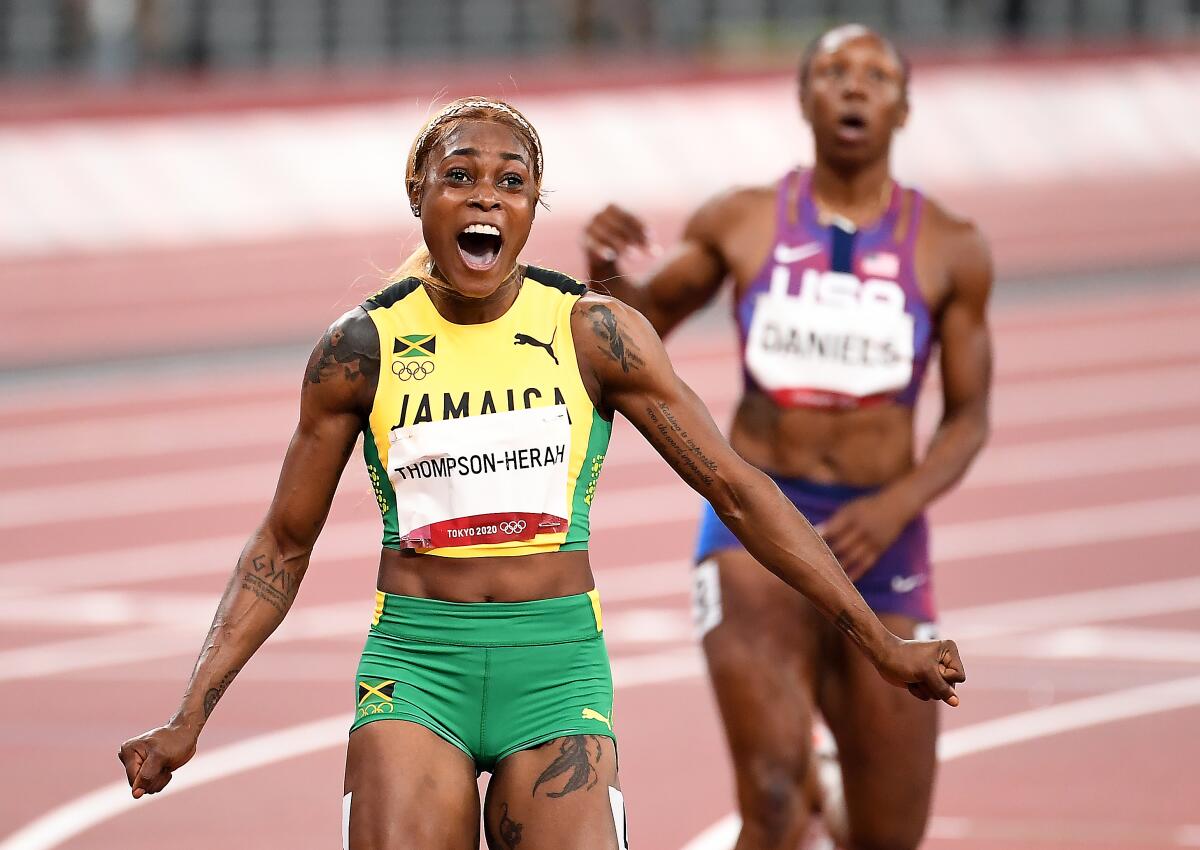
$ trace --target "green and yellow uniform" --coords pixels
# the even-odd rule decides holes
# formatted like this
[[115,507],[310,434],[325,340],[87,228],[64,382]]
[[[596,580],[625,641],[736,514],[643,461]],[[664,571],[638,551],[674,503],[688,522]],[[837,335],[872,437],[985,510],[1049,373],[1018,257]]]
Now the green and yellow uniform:
[[[589,511],[612,426],[592,405],[578,368],[571,328],[571,309],[587,288],[560,273],[529,267],[513,305],[496,321],[459,326],[441,317],[418,279],[394,283],[363,303],[380,336],[381,369],[364,442],[365,459],[383,519],[383,546],[431,555],[427,569],[439,569],[439,559],[521,555],[587,549]],[[397,718],[423,724],[471,755],[482,770],[509,754],[565,734],[611,734],[612,690],[598,598],[594,591],[579,596],[520,603],[459,603],[377,594],[376,613],[359,670],[357,711],[352,729],[374,720]]]

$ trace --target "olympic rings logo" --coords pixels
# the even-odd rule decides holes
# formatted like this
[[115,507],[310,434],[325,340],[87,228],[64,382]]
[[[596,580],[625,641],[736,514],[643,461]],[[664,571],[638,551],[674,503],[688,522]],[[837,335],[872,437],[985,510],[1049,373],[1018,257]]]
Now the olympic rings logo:
[[416,380],[422,380],[435,370],[435,364],[430,360],[408,360],[397,360],[392,363],[392,371],[401,381]]
[[499,528],[502,533],[509,535],[515,535],[523,532],[526,527],[526,522],[523,520],[517,520],[515,521],[507,521],[500,523]]
[[361,718],[369,715],[384,714],[393,714],[394,708],[391,702],[384,702],[382,703],[374,703],[365,705],[360,708],[358,712],[358,717]]

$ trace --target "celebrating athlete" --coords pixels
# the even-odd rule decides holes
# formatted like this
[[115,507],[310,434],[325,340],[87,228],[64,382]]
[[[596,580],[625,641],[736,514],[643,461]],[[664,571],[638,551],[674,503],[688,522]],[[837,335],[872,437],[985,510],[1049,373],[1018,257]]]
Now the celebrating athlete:
[[[629,249],[648,248],[647,228],[633,214],[612,205],[592,219],[585,235],[590,277],[642,313],[665,335],[732,281],[745,385],[732,425],[730,443],[754,466],[767,472],[787,497],[819,530],[867,602],[892,632],[908,637],[931,634],[935,618],[924,507],[961,478],[987,437],[991,354],[986,308],[992,277],[988,250],[977,228],[891,177],[889,147],[908,116],[908,65],[891,43],[861,26],[843,26],[825,34],[806,52],[799,71],[800,106],[814,136],[815,165],[789,173],[774,185],[728,191],[703,204],[689,219],[681,242],[640,286],[621,274],[618,261]],[[815,607],[755,564],[768,564],[715,504],[704,511],[694,560],[697,613],[709,669],[734,761],[742,823],[737,850],[793,850],[808,828],[811,788],[812,711],[819,708],[839,747],[848,823],[832,830],[841,843],[854,848],[915,848],[925,829],[935,774],[936,705],[912,700],[887,687]],[[940,346],[943,416],[922,460],[914,460],[914,405],[934,344]]]
[[589,511],[616,410],[628,417],[687,482],[705,497],[760,561],[810,598],[891,682],[955,705],[964,670],[953,642],[899,640],[878,622],[821,540],[767,477],[733,453],[694,394],[677,379],[655,332],[637,312],[560,274],[519,263],[541,192],[542,150],[536,131],[520,113],[503,102],[477,98],[453,102],[432,118],[414,142],[408,159],[407,190],[425,242],[391,284],[334,323],[312,353],[301,390],[301,412],[271,507],[238,561],[179,709],[165,725],[124,743],[120,753],[135,797],[159,791],[196,750],[198,735],[226,689],[291,607],[349,454],[359,434],[384,524],[375,610],[355,682],[355,706],[348,746],[344,808],[348,848],[476,848],[479,837],[478,772],[493,773],[484,804],[485,837],[492,848],[626,848],[624,807],[618,780],[610,671],[588,553]]

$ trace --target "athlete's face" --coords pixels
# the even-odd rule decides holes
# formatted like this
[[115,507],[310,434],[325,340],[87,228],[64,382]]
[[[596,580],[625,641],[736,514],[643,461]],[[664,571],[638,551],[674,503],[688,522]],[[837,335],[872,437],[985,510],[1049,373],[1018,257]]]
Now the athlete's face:
[[865,165],[887,155],[894,132],[905,124],[908,108],[904,70],[894,50],[878,36],[860,27],[844,27],[825,35],[811,59],[801,94],[802,112],[812,128],[818,157],[846,165]]
[[431,149],[419,200],[424,240],[438,269],[461,295],[480,299],[493,294],[512,272],[529,235],[536,207],[537,190],[531,175],[531,153],[517,135],[505,125],[483,120],[464,122]]

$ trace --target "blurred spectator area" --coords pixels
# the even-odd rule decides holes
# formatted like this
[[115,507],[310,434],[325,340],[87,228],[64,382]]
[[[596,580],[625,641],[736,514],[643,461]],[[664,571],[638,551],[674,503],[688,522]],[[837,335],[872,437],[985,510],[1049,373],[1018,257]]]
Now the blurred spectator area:
[[439,59],[451,61],[601,51],[653,51],[655,55],[700,54],[732,59],[755,57],[778,50],[793,55],[797,39],[807,39],[833,21],[855,20],[884,28],[905,44],[983,48],[1010,44],[1057,45],[1105,40],[1151,42],[1187,39],[1200,28],[1200,0],[0,0],[0,76],[21,77],[78,74],[104,81],[121,80],[157,69],[280,69],[331,66],[365,67]]

